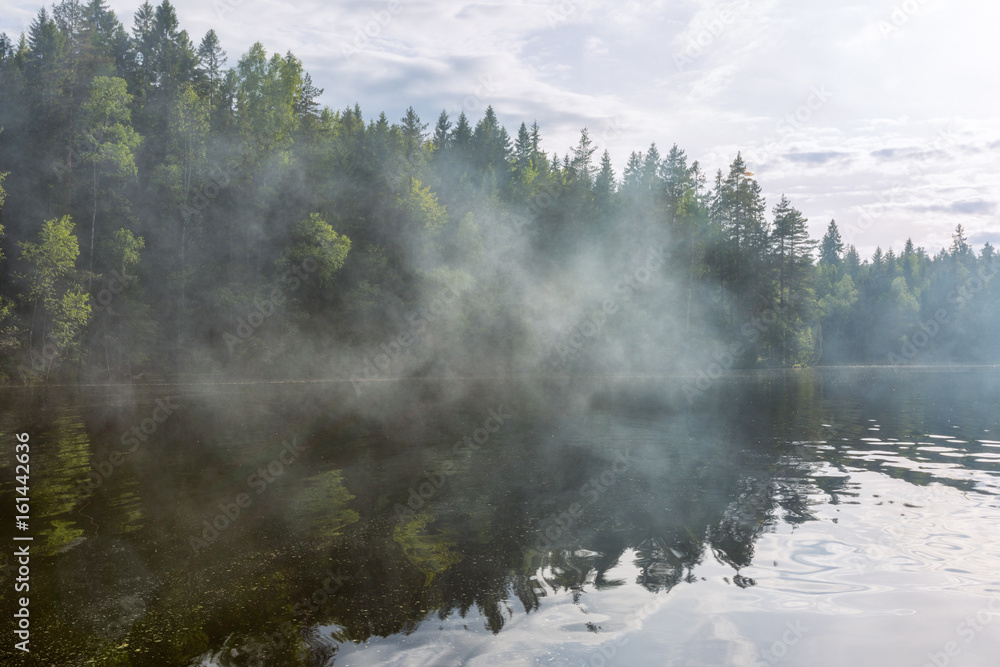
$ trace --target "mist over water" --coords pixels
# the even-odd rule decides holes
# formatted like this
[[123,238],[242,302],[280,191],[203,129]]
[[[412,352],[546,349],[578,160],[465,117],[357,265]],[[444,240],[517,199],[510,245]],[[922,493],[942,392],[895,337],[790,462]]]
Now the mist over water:
[[[170,1],[138,6],[128,29],[104,2],[61,1],[38,12],[20,39],[0,34],[0,465],[0,503],[8,509],[0,534],[3,664],[227,667],[372,665],[985,665],[998,655],[1000,516],[1000,260],[980,219],[993,211],[990,201],[895,203],[897,185],[877,195],[883,209],[943,212],[932,232],[863,254],[851,243],[880,217],[870,209],[844,226],[816,204],[813,167],[855,159],[828,146],[805,152],[799,131],[842,93],[814,84],[765,151],[738,149],[711,165],[660,136],[618,163],[607,149],[626,131],[620,117],[580,130],[573,146],[550,141],[550,128],[508,111],[535,108],[479,91],[430,121],[410,106],[399,119],[344,98],[331,108],[308,63],[258,42],[227,55],[216,32],[190,36]],[[920,191],[924,160],[990,151],[951,136],[926,145],[868,151],[863,159],[897,160],[912,191]],[[803,186],[764,197],[790,163],[802,172]],[[673,60],[681,73],[713,59],[707,43]],[[710,20],[727,30],[757,11]]]
[[[922,664],[953,640],[972,665],[996,652],[995,634],[963,621],[1000,596],[995,580],[1000,452],[995,370],[832,369],[729,374],[692,408],[656,400],[662,380],[608,380],[589,398],[578,403],[555,391],[526,393],[520,383],[428,381],[372,389],[381,406],[394,394],[399,411],[355,410],[349,383],[303,383],[154,385],[125,389],[5,391],[2,432],[25,428],[50,446],[36,454],[35,465],[46,472],[33,496],[37,520],[33,582],[37,651],[50,664],[73,664],[84,658],[140,664],[487,664],[548,659],[561,664],[843,664],[843,660]],[[129,452],[128,436],[145,438]],[[904,645],[885,637],[912,636]]]

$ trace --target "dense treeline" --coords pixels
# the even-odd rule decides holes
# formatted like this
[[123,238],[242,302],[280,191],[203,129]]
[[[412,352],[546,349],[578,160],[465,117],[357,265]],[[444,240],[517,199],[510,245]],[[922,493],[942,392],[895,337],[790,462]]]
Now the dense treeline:
[[258,42],[230,68],[213,30],[194,45],[169,2],[141,5],[128,31],[101,0],[64,0],[39,14],[19,41],[0,35],[0,223],[0,372],[10,380],[43,380],[56,374],[96,380],[180,371],[356,377],[470,370],[510,373],[545,367],[580,371],[697,370],[714,359],[732,366],[857,362],[997,361],[1000,294],[992,278],[1000,266],[991,245],[976,253],[958,227],[951,248],[932,255],[908,242],[900,254],[878,251],[867,261],[843,245],[834,221],[819,245],[809,239],[804,216],[784,197],[768,212],[759,186],[739,155],[711,180],[675,145],[663,156],[655,145],[631,155],[619,180],[606,150],[599,160],[588,130],[564,157],[545,154],[537,123],[509,135],[490,107],[479,120],[442,113],[432,129],[410,108],[397,124],[383,114],[365,119],[358,105],[337,111],[318,105],[319,90],[294,54],[269,55]]

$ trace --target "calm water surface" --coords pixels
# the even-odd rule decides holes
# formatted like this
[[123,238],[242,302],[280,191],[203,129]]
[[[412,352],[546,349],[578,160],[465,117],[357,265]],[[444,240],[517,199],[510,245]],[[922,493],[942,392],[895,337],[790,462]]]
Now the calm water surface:
[[[359,398],[349,386],[324,384],[190,385],[0,391],[0,451],[4,542],[12,545],[14,433],[30,433],[31,447],[31,663],[12,650],[12,623],[5,621],[1,660],[43,665],[910,665],[995,665],[1000,645],[1000,369],[843,369],[734,375],[718,382],[692,407],[669,379],[609,383],[583,398],[573,385],[539,388],[457,382],[369,388]],[[13,550],[4,548],[2,592],[7,620],[13,611]]]

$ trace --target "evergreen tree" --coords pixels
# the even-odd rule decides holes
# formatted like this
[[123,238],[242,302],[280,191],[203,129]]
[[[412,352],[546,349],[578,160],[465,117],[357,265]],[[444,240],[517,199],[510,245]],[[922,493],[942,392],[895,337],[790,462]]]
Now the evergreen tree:
[[538,165],[540,160],[545,158],[545,154],[540,149],[540,129],[536,120],[534,121],[531,130],[531,140],[532,160],[534,164]]
[[671,222],[676,220],[679,208],[685,200],[692,186],[690,169],[688,168],[686,154],[674,143],[663,163],[663,179],[665,187],[666,206]]
[[[672,353],[698,351],[682,342],[716,338],[742,341],[740,364],[800,364],[814,360],[883,363],[928,316],[946,308],[950,318],[923,359],[995,361],[1000,347],[990,333],[1000,327],[1000,284],[995,250],[988,244],[978,256],[960,225],[946,248],[932,256],[908,239],[900,254],[879,249],[865,262],[830,220],[814,263],[805,217],[783,196],[768,217],[761,188],[739,154],[711,183],[676,143],[661,157],[656,144],[629,155],[619,183],[608,150],[599,157],[587,129],[576,144],[545,152],[538,123],[518,123],[513,142],[491,106],[478,122],[441,112],[431,134],[411,106],[396,125],[376,111],[366,121],[358,104],[335,111],[320,106],[322,91],[293,54],[270,54],[256,43],[229,69],[216,32],[209,30],[195,50],[169,1],[140,5],[128,33],[104,0],[59,0],[51,10],[41,10],[19,40],[0,35],[0,163],[8,198],[2,217],[4,250],[23,248],[18,264],[0,269],[0,374],[57,332],[93,377],[118,378],[147,363],[166,370],[181,361],[211,369],[231,363],[282,373],[300,341],[339,357],[343,341],[375,340],[421,306],[418,296],[444,277],[490,290],[491,297],[463,304],[461,322],[450,322],[468,340],[500,329],[521,342],[538,332],[515,286],[529,281],[558,287],[563,267],[581,265],[615,272],[633,260],[640,245],[665,239],[665,265],[675,290],[634,290],[637,306],[606,326],[609,338],[628,330]],[[70,220],[86,220],[82,272],[75,267],[81,247],[55,283],[49,261],[75,240]],[[259,327],[246,325],[250,312],[265,312],[273,289],[281,290],[283,316]],[[99,312],[89,319],[77,303],[84,279],[97,279]],[[576,367],[597,369],[603,333],[593,339],[595,354],[579,352]],[[743,332],[767,315],[767,328],[748,340]],[[125,286],[109,302],[110,285]]]
[[633,152],[630,155],[624,171],[623,180],[623,189],[627,191],[636,191],[639,187],[642,181],[642,169],[643,161],[641,152]]
[[220,41],[215,31],[210,29],[203,38],[198,48],[197,53],[200,71],[205,80],[203,90],[210,108],[214,108],[218,102],[220,95],[219,91],[222,85],[227,57],[226,53],[221,47]]
[[767,300],[770,277],[767,267],[769,232],[767,222],[764,216],[765,204],[760,187],[747,169],[739,153],[730,166],[729,174],[723,179],[721,172],[717,175],[716,185],[711,204],[711,213],[722,234],[723,257],[720,276],[734,296],[729,312],[731,326],[738,327],[755,312],[760,312]]
[[465,111],[461,112],[457,121],[455,127],[450,136],[450,141],[460,155],[464,157],[471,157],[472,145],[472,130],[469,124]]
[[587,188],[591,187],[593,181],[594,169],[592,162],[592,157],[596,149],[591,140],[587,129],[583,128],[578,144],[573,150],[573,156],[569,166],[572,177],[576,179],[579,184]]
[[523,170],[528,168],[532,165],[533,153],[531,136],[529,133],[526,125],[523,121],[519,128],[514,147],[514,154],[515,164],[517,168]]
[[616,191],[616,182],[609,152],[605,150],[602,155],[600,165],[600,169],[596,175],[594,187],[594,201],[599,213],[606,223],[609,216],[613,208],[614,198]]
[[442,151],[447,148],[450,142],[450,131],[452,126],[446,109],[442,111],[435,126],[432,143],[436,151]]
[[655,143],[654,142],[646,153],[642,163],[641,176],[642,187],[647,191],[654,192],[658,191],[661,181],[661,158]]
[[820,246],[820,262],[837,267],[841,265],[844,246],[839,230],[834,220],[831,220],[828,226]]
[[429,125],[421,122],[419,117],[410,105],[401,121],[401,128],[402,134],[404,155],[408,159],[422,147],[425,137],[425,131]]
[[955,260],[964,261],[973,256],[972,250],[968,243],[963,226],[958,223],[952,236],[952,244],[950,248],[950,256]]
[[815,245],[809,238],[806,220],[798,210],[794,208],[783,194],[781,199],[773,210],[774,222],[771,235],[771,243],[778,266],[777,326],[773,328],[782,364],[807,362],[811,355],[812,339],[807,334],[814,298],[814,292],[811,284],[812,268],[812,257],[811,252]]
[[484,173],[488,171],[498,177],[506,172],[506,165],[512,150],[510,138],[506,131],[500,124],[492,106],[488,106],[483,118],[477,124],[472,135],[472,149],[477,167]]

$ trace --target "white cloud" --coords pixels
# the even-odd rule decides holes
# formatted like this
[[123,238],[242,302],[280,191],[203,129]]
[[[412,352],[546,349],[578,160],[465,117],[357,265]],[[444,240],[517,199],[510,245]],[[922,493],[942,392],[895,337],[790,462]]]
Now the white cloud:
[[[738,150],[764,157],[756,172],[771,204],[783,191],[810,218],[813,234],[820,235],[832,216],[848,228],[863,210],[880,209],[878,221],[844,236],[865,252],[909,237],[933,250],[946,241],[956,223],[964,223],[973,239],[997,233],[995,212],[962,203],[998,200],[1000,126],[994,117],[999,95],[992,83],[1000,66],[993,27],[1000,22],[1000,5],[919,1],[917,10],[894,18],[894,2],[805,3],[782,0],[616,2],[592,0],[494,1],[402,0],[398,2],[227,0],[233,7],[220,16],[216,2],[175,0],[179,18],[196,43],[210,27],[217,30],[233,65],[255,40],[276,52],[292,51],[303,60],[328,104],[339,109],[358,102],[369,117],[383,110],[396,120],[411,103],[427,122],[444,109],[466,108],[474,119],[491,103],[511,131],[522,121],[538,120],[547,152],[566,152],[585,125],[611,153],[619,175],[630,150],[644,150],[655,140],[662,151],[675,142],[710,173],[727,166]],[[0,11],[0,30],[16,34],[28,24],[39,6],[16,0]],[[821,85],[833,93],[829,100],[792,128],[778,123],[808,103],[810,90]],[[137,2],[109,2],[129,28]],[[941,146],[937,130],[954,127],[955,143]],[[364,46],[348,58],[343,51],[360,39]],[[613,118],[620,131],[601,132]],[[678,66],[677,54],[691,56]]]

